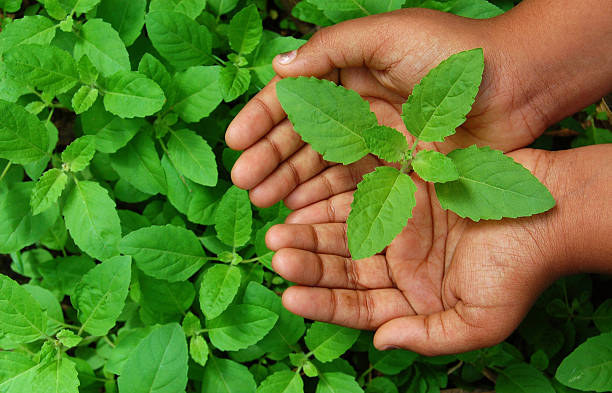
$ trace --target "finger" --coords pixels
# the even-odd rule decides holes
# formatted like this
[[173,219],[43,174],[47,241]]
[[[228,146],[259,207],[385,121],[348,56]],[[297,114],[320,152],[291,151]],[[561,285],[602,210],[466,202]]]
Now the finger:
[[299,150],[286,160],[271,174],[259,184],[251,190],[250,195],[251,201],[256,205],[260,207],[270,207],[284,198],[300,184],[316,175],[332,164],[323,159],[321,155],[314,150],[310,145],[305,145]]
[[286,197],[284,201],[287,206],[291,209],[296,210],[322,200],[327,199],[337,194],[356,189],[356,185],[361,181],[364,175],[374,170],[377,166],[381,165],[380,161],[373,156],[369,155],[357,162],[347,166],[343,165],[335,165],[327,169],[319,175],[301,184]]
[[331,288],[358,289],[377,289],[394,287],[387,268],[385,257],[380,255],[358,261],[354,261],[349,258],[335,255],[319,254],[299,249],[283,248],[276,253],[272,260],[272,265],[275,271],[286,279],[300,285]]
[[[508,324],[503,315],[490,315],[491,310],[466,306],[461,300],[451,309],[427,315],[408,316],[392,320],[379,327],[374,337],[374,346],[381,350],[396,348],[401,348],[417,352],[424,355],[433,356],[459,353],[494,345],[502,341],[509,335],[516,324]],[[489,313],[489,318],[485,318],[484,312]]]
[[227,145],[234,150],[244,150],[252,145],[268,132],[286,116],[276,96],[276,83],[280,78],[276,77],[249,101],[228,126],[225,137]]
[[[387,23],[374,23],[371,18],[365,18],[369,20],[352,20],[319,30],[310,40],[296,51],[281,54],[274,59],[273,64],[276,73],[283,77],[304,75],[319,77],[328,73],[334,69],[343,68],[359,67],[365,65],[370,68],[380,70],[385,69],[389,59],[384,56],[374,56],[375,52],[387,53],[380,47],[388,42],[389,31]],[[376,16],[375,19],[384,19],[384,17]]]
[[277,251],[283,248],[294,248],[324,254],[332,254],[346,257],[350,256],[347,245],[346,230],[346,224],[332,223],[330,224],[298,225],[290,224],[284,224],[276,225],[270,228],[266,235],[266,244],[270,250]]
[[288,215],[284,223],[289,224],[306,224],[329,223],[345,223],[350,212],[351,204],[353,200],[353,191],[348,192],[333,196],[325,200],[313,204],[295,211]]
[[284,120],[276,126],[267,134],[252,146],[243,152],[236,162],[231,173],[233,183],[237,186],[243,189],[251,189],[257,185],[269,175],[285,160],[301,148],[304,144],[299,135],[293,129],[292,125],[288,120]]
[[340,325],[357,329],[375,329],[387,321],[407,315],[414,314],[401,292],[396,289],[354,290],[294,286],[287,289],[282,296],[283,305],[290,311],[306,318]]

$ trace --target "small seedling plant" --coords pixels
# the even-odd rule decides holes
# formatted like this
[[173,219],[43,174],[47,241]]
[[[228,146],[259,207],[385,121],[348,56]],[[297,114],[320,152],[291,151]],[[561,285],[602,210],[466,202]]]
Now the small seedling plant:
[[464,149],[457,149],[446,155],[434,150],[419,149],[419,142],[442,142],[464,122],[478,92],[484,68],[483,50],[479,48],[452,55],[430,71],[414,89],[407,102],[403,104],[401,117],[407,129],[414,138],[411,145],[400,131],[378,124],[375,114],[370,111],[369,104],[356,93],[329,81],[303,77],[282,79],[277,85],[278,98],[297,132],[326,160],[346,164],[353,163],[370,153],[393,165],[379,167],[373,172],[366,175],[358,185],[347,221],[348,246],[353,259],[367,258],[382,251],[405,227],[416,204],[416,185],[410,174],[414,171],[422,180],[434,183],[437,197],[442,207],[451,210],[461,217],[473,220],[525,217],[547,211],[555,205],[555,200],[547,189],[528,170],[500,151],[474,145]]

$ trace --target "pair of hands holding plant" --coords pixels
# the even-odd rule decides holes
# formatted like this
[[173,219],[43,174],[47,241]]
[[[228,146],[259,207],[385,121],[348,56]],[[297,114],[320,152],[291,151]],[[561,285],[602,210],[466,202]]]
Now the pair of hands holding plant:
[[[232,171],[233,182],[249,191],[253,203],[264,208],[282,199],[294,211],[283,225],[274,226],[267,235],[267,245],[276,252],[272,265],[281,276],[298,284],[284,293],[282,302],[291,311],[304,317],[362,329],[377,329],[373,344],[380,349],[399,347],[430,355],[461,352],[498,343],[514,330],[542,290],[560,275],[581,271],[610,272],[612,267],[605,259],[611,252],[608,239],[612,236],[610,205],[612,147],[603,145],[559,152],[524,149],[550,124],[586,106],[612,89],[612,72],[605,68],[612,58],[605,45],[586,45],[612,33],[609,23],[612,5],[601,0],[590,0],[570,8],[547,0],[526,0],[513,10],[495,19],[477,21],[428,10],[408,9],[346,22],[320,31],[298,51],[276,57],[274,65],[278,76],[244,107],[229,127],[225,138],[231,148],[245,150]],[[280,78],[303,75],[329,79],[355,91],[366,99],[382,124],[401,130],[412,141],[401,119],[401,107],[415,84],[432,68],[451,54],[478,47],[485,49],[485,70],[480,92],[466,122],[443,143],[422,144],[443,153],[475,144],[503,150],[524,166],[549,188],[558,205],[551,211],[528,218],[474,223],[440,207],[433,186],[414,177],[417,188],[413,218],[382,254],[354,262],[347,249],[346,223],[354,190],[363,176],[385,163],[370,155],[348,166],[325,162],[293,129],[276,97],[275,84]],[[565,24],[564,12],[585,23]]]

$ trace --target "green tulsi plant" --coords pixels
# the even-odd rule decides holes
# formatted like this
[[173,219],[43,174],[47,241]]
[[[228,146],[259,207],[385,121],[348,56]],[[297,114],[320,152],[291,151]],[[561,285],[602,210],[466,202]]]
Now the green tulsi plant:
[[[600,301],[597,290],[610,284],[595,277],[579,276],[559,280],[536,304],[520,330],[501,345],[454,356],[428,358],[403,350],[377,351],[372,345],[372,333],[303,319],[283,308],[279,294],[290,285],[271,271],[272,252],[264,245],[267,229],[284,221],[290,211],[281,204],[263,210],[250,205],[247,192],[230,186],[229,171],[238,155],[223,144],[223,133],[236,112],[275,75],[271,63],[276,54],[298,48],[307,38],[277,0],[0,0],[0,393],[314,393],[437,392],[448,387],[470,391],[495,390],[500,393],[570,392],[564,385],[585,390],[610,391],[609,351],[612,327],[612,301]],[[317,19],[320,26],[402,7],[402,0],[303,1],[291,11],[302,20]],[[403,161],[410,148],[399,133],[380,127],[350,151],[353,160],[377,147],[377,154],[389,161]],[[422,6],[479,18],[497,15],[513,5],[504,0],[492,4],[484,0],[410,0],[404,6]],[[454,176],[447,161],[422,150],[412,158],[412,167],[437,181]],[[576,143],[587,144],[607,139],[602,123],[593,119],[591,128],[572,125],[581,134]],[[377,128],[376,118],[368,112],[363,119],[353,116],[350,121]],[[588,118],[601,118],[591,107]],[[351,97],[356,108],[365,105]],[[461,167],[451,158],[459,175]]]
[[529,216],[549,210],[555,205],[554,199],[545,187],[529,171],[501,152],[485,147],[474,146],[455,150],[446,155],[433,150],[416,150],[420,142],[441,142],[463,123],[475,99],[482,77],[484,62],[482,49],[474,49],[453,55],[431,70],[416,86],[402,109],[402,121],[415,140],[410,146],[404,135],[395,129],[378,124],[375,114],[370,112],[369,104],[356,93],[328,81],[302,77],[284,79],[277,84],[277,95],[295,129],[326,160],[348,164],[355,162],[368,154],[373,154],[386,161],[397,164],[399,169],[390,166],[380,167],[368,175],[358,184],[347,222],[348,245],[353,259],[369,257],[383,250],[404,228],[416,204],[416,184],[409,175],[412,170],[423,180],[434,183],[437,197],[442,207],[453,211],[462,217],[474,220]]

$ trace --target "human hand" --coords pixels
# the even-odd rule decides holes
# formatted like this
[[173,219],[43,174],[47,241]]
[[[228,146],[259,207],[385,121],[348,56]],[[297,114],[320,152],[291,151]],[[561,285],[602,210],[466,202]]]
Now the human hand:
[[353,262],[347,249],[346,224],[353,192],[340,193],[292,213],[284,224],[271,228],[266,238],[269,249],[277,251],[271,264],[281,276],[299,285],[286,289],[282,302],[288,310],[308,318],[361,329],[377,329],[373,342],[378,349],[399,347],[430,355],[456,353],[496,344],[508,336],[518,325],[542,290],[560,275],[581,271],[612,271],[609,261],[612,214],[606,208],[611,183],[609,169],[612,164],[612,144],[555,153],[526,149],[511,153],[514,159],[532,171],[549,189],[557,200],[557,206],[549,212],[526,218],[473,222],[441,209],[432,186],[413,176],[418,188],[413,216],[403,231],[382,254]]

